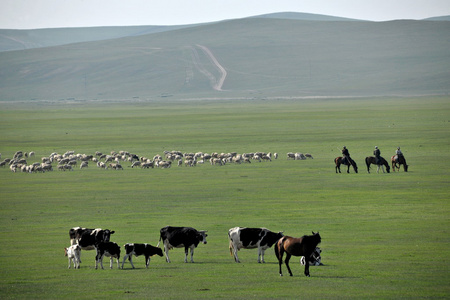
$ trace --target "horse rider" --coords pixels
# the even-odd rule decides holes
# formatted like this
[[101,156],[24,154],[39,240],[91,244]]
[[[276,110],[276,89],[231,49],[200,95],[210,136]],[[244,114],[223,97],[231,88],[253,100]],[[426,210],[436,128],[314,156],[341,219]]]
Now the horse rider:
[[379,147],[375,146],[375,149],[373,153],[375,155],[375,159],[377,160],[375,162],[378,166],[380,163],[380,159],[381,151],[377,148]]
[[397,157],[397,161],[400,161],[402,157],[404,160],[404,157],[402,151],[401,152],[400,147],[397,147],[397,151],[396,149],[395,153]]
[[345,145],[344,147],[343,145],[343,149],[341,150],[343,157],[343,164],[347,164],[349,165],[351,164],[350,155],[348,150]]

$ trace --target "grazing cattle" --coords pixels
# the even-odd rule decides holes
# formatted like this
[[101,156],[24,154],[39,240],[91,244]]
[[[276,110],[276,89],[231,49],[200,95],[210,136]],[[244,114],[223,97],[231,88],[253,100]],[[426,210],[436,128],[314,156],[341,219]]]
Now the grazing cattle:
[[[318,247],[315,248],[315,249],[308,260],[309,265],[312,266],[319,266],[323,265],[321,261],[321,254],[322,250]],[[300,261],[301,265],[303,265],[304,266],[306,262],[306,258],[303,256],[302,256]]]
[[206,238],[207,236],[206,231],[197,231],[196,229],[189,227],[177,227],[167,226],[160,229],[160,239],[157,247],[159,247],[161,240],[163,240],[165,256],[166,256],[166,261],[170,263],[168,253],[169,249],[185,247],[185,263],[187,263],[187,259],[189,247],[191,251],[191,261],[193,264],[193,256],[194,250],[200,242],[207,244]]
[[265,250],[269,248],[279,240],[283,236],[282,232],[275,233],[265,228],[254,228],[237,227],[229,229],[228,234],[230,241],[229,247],[231,255],[234,255],[235,262],[240,262],[237,253],[241,248],[245,249],[249,249],[258,248],[258,263],[264,263],[264,254]]
[[[314,233],[313,231],[313,235],[308,236],[306,235],[302,237],[298,238],[291,237],[289,236],[285,236],[278,241],[275,246],[275,253],[277,258],[279,262],[279,272],[280,276],[283,276],[281,267],[284,253],[286,252],[286,256],[285,263],[288,270],[291,276],[293,276],[292,272],[289,266],[289,261],[292,256],[303,256],[307,258],[311,257],[317,246],[321,242],[321,238],[319,233]],[[309,270],[310,263],[305,263],[305,268],[304,272],[305,276],[310,277]]]
[[126,254],[123,259],[122,265],[122,269],[123,269],[126,259],[128,258],[131,264],[133,269],[135,268],[132,261],[132,255],[136,256],[137,257],[143,255],[145,256],[146,268],[148,268],[150,261],[151,256],[156,255],[163,256],[163,251],[159,248],[146,243],[144,244],[132,243],[128,243],[124,245],[124,246]]
[[105,256],[110,257],[110,267],[112,270],[113,262],[113,258],[116,258],[117,262],[118,269],[120,269],[120,265],[119,261],[120,257],[120,246],[113,242],[100,242],[96,244],[97,253],[96,258],[95,269],[99,268],[98,267],[98,263],[100,262],[101,268],[104,269],[102,263],[104,255]]
[[110,235],[116,232],[108,229],[103,229],[99,228],[95,229],[90,229],[78,227],[74,227],[69,230],[69,235],[71,240],[71,244],[79,244],[83,250],[91,250],[95,249],[95,245],[100,242],[109,242],[110,238]]
[[71,262],[73,262],[73,265],[75,269],[79,269],[80,268],[81,258],[81,248],[79,245],[75,244],[76,245],[72,245],[67,248],[64,248],[65,252],[65,256],[69,257],[68,258],[68,267],[70,270],[71,266]]

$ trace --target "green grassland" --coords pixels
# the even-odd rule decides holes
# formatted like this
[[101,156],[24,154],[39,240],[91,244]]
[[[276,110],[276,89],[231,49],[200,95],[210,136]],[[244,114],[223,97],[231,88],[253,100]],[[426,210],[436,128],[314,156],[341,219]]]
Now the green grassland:
[[[167,150],[179,150],[183,152],[278,152],[281,157],[271,162],[219,166],[173,167],[169,169],[133,169],[124,161],[124,171],[102,170],[91,163],[88,169],[75,168],[74,172],[13,173],[7,168],[0,168],[1,195],[0,226],[0,294],[2,298],[56,299],[69,296],[77,298],[189,298],[296,298],[449,298],[449,165],[450,102],[448,97],[337,99],[254,101],[208,101],[74,104],[44,104],[40,102],[21,104],[0,103],[0,150],[2,158],[11,157],[17,150],[37,152],[29,164],[53,152],[63,153],[68,150],[89,154],[123,150],[149,157]],[[208,244],[196,247],[193,264],[185,264],[183,249],[170,250],[171,264],[160,257],[153,257],[149,269],[145,269],[143,257],[135,258],[135,271],[128,262],[123,269],[94,270],[94,251],[83,251],[81,269],[68,271],[62,248],[69,245],[68,229],[75,226],[108,228],[117,231],[111,238],[120,245],[129,242],[158,244],[159,228],[167,225],[190,226],[208,231]],[[298,258],[290,260],[294,276],[278,276],[278,266],[272,249],[266,250],[266,264],[257,264],[257,250],[241,250],[239,254],[242,264],[235,263],[228,250],[227,230],[236,226],[266,227],[293,237],[320,231],[323,267],[311,267],[311,278],[305,277]],[[376,144],[388,160],[400,145],[410,166],[409,172],[377,173],[374,167],[369,175],[363,163],[365,157],[371,155]],[[333,161],[345,144],[359,167],[359,172],[336,174]],[[286,152],[311,153],[314,158],[302,161],[286,160]]]

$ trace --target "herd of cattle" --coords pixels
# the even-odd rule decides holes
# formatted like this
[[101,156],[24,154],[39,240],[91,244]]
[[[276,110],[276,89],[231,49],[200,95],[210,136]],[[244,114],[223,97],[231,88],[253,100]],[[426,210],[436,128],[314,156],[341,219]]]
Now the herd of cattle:
[[[128,259],[133,269],[135,268],[132,260],[132,256],[145,256],[145,267],[148,268],[150,262],[150,258],[155,255],[161,256],[165,255],[166,262],[171,262],[168,255],[169,250],[175,248],[185,248],[185,258],[184,263],[188,263],[188,253],[190,248],[190,262],[194,262],[193,258],[194,250],[200,243],[206,244],[206,231],[200,231],[190,227],[179,227],[167,226],[160,229],[160,239],[156,247],[149,244],[135,243],[128,243],[124,245],[125,253],[122,262],[122,266],[120,266],[121,248],[117,243],[110,241],[110,236],[116,232],[108,229],[92,229],[77,227],[69,229],[70,246],[64,249],[69,261],[68,268],[73,264],[74,268],[80,268],[81,260],[81,250],[96,250],[95,265],[96,270],[99,263],[103,270],[103,256],[110,257],[110,268],[113,269],[113,259],[116,259],[118,268],[124,268],[125,261]],[[275,244],[284,239],[292,237],[284,236],[282,232],[273,232],[265,228],[257,228],[235,227],[228,231],[230,254],[234,256],[234,260],[239,263],[238,252],[241,249],[258,249],[258,263],[264,263],[264,252]],[[301,262],[305,267],[305,271],[310,265],[321,266],[321,249],[317,247],[318,243],[311,245],[300,244],[295,247],[302,250],[301,254],[294,256],[301,256]],[[278,256],[280,265],[280,276],[281,274],[281,258]],[[159,246],[163,241],[164,252]],[[287,258],[286,264],[289,268]]]
[[[73,151],[68,151],[63,154],[52,153],[48,156],[42,157],[40,162],[28,163],[27,159],[34,157],[35,155],[34,151],[29,152],[17,151],[12,158],[6,158],[0,162],[1,167],[8,165],[12,172],[24,172],[33,173],[49,171],[53,171],[56,163],[56,169],[62,171],[73,171],[78,165],[80,169],[87,168],[94,163],[97,168],[107,169],[122,170],[125,163],[132,168],[140,168],[147,169],[156,167],[162,169],[169,168],[173,165],[194,167],[198,164],[210,163],[211,165],[222,166],[229,163],[239,164],[246,163],[267,161],[271,161],[278,158],[278,153],[255,152],[238,154],[237,152],[221,153],[216,152],[210,153],[199,152],[193,153],[183,153],[180,151],[164,151],[164,157],[158,154],[152,157],[139,156],[128,151],[110,152],[110,154],[106,154],[97,151],[92,155],[80,154]],[[296,160],[303,160],[307,158],[313,158],[310,154],[288,152],[286,158]]]

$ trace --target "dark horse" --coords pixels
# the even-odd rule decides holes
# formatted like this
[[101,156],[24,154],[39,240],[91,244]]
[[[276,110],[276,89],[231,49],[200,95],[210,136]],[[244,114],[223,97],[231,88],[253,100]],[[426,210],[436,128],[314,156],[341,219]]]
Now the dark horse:
[[381,166],[384,174],[384,167],[386,168],[386,172],[389,173],[390,173],[390,167],[387,161],[382,157],[379,158],[379,160],[378,164],[376,164],[376,159],[374,156],[370,156],[365,158],[366,166],[367,164],[367,170],[369,174],[370,172],[370,164],[374,164],[377,165],[377,174],[378,173]]
[[[291,237],[289,236],[285,236],[278,240],[275,246],[275,253],[277,258],[279,262],[279,270],[280,276],[283,276],[281,267],[284,253],[286,252],[286,257],[285,262],[291,277],[293,275],[289,266],[289,261],[292,256],[303,256],[307,258],[306,261],[312,255],[315,250],[317,246],[321,241],[321,238],[318,231],[317,233],[311,232],[314,234],[309,236],[306,235],[302,237],[298,238]],[[309,270],[309,263],[305,263],[305,270],[304,272],[305,276],[310,277]]]
[[348,164],[347,160],[342,157],[336,157],[334,160],[336,173],[341,173],[341,172],[340,168],[341,164],[347,165],[347,173],[351,173],[349,171],[350,166],[352,166],[356,174],[357,172],[358,174],[358,168],[356,163],[353,159],[349,158],[350,164]]
[[408,171],[408,166],[405,159],[403,155],[401,156],[395,155],[391,157],[391,160],[393,172],[395,172],[395,169],[396,167],[399,172],[400,166],[401,165],[403,165],[405,173],[406,172]]

